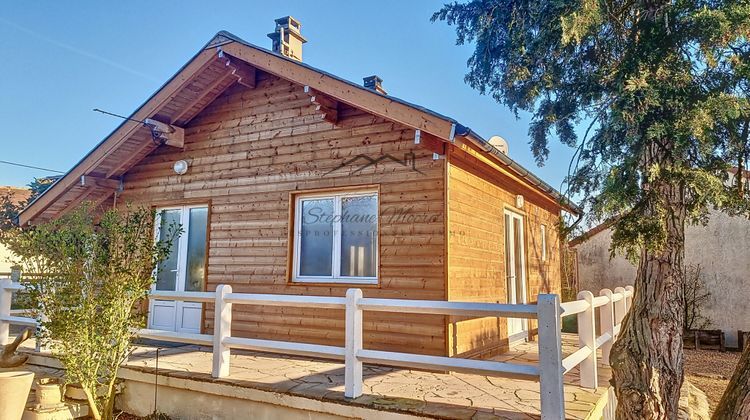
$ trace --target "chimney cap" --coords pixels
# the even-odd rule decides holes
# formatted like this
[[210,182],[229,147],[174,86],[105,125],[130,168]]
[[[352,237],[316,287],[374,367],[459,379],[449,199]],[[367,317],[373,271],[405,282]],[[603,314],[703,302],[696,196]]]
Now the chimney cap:
[[272,50],[277,53],[302,62],[302,45],[308,41],[301,35],[301,24],[298,20],[291,16],[286,16],[274,20],[275,24],[275,30],[267,35],[272,41]]
[[274,20],[276,24],[276,28],[277,30],[282,27],[286,29],[290,29],[293,32],[295,32],[300,35],[300,37],[304,39],[301,35],[301,22],[292,16],[288,15]]
[[366,85],[370,83],[382,83],[383,81],[384,80],[377,75],[371,75],[373,76],[364,77],[363,80]]
[[363,85],[367,88],[373,90],[387,96],[386,90],[382,86],[383,79],[376,75],[371,75],[373,76],[363,77]]

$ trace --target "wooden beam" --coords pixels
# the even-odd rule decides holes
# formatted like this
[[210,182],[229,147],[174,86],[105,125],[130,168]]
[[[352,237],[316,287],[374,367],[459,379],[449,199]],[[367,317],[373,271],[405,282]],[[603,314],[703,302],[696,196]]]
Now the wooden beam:
[[180,148],[184,148],[184,130],[183,128],[168,124],[152,119],[145,119],[144,121],[150,128],[155,139],[160,140],[164,145]]
[[222,76],[217,78],[203,90],[199,93],[175,116],[171,120],[174,124],[182,120],[188,115],[190,116],[183,122],[185,123],[190,120],[202,110],[202,108],[191,114],[188,113],[195,107],[195,105],[205,99],[210,93],[214,89],[226,81],[226,79],[232,75],[232,71],[229,69]]
[[202,108],[197,110],[191,114],[190,111],[200,102],[210,95],[213,90],[226,82],[227,78],[232,77],[238,83],[249,88],[255,88],[256,84],[256,69],[248,65],[239,59],[231,60],[227,59],[225,65],[228,69],[225,73],[218,77],[199,93],[184,107],[182,111],[171,119],[172,122],[176,123],[182,120],[188,115],[189,117],[187,120],[191,119],[200,112]]
[[100,207],[105,201],[111,197],[114,192],[107,192],[99,198],[95,200],[92,202],[93,208],[94,209],[96,209]]
[[149,149],[147,154],[154,150],[157,146],[151,139],[151,132],[145,127],[141,126],[144,132],[142,136],[148,138],[141,141],[141,146],[134,152],[129,153],[128,158],[122,159],[117,165],[113,167],[107,172],[106,177],[109,178],[118,174],[121,170],[129,165],[133,162],[133,157],[137,156],[143,153],[143,151]]
[[[19,215],[19,223],[22,227],[47,208],[62,194],[79,181],[80,176],[89,172],[105,159],[111,151],[116,150],[120,145],[128,140],[130,134],[143,125],[133,121],[125,121],[98,146],[64,176],[54,184]],[[130,117],[137,120],[143,120],[155,114],[167,103],[172,100],[175,93],[192,81],[194,77],[216,60],[217,54],[215,49],[201,51],[177,74],[161,89],[157,92]]]
[[248,65],[241,60],[236,59],[227,63],[228,67],[231,69],[231,74],[237,79],[237,83],[249,88],[256,88],[256,69],[253,67]]
[[304,86],[304,92],[310,96],[311,103],[315,105],[315,109],[320,113],[322,119],[335,125],[338,120],[338,102],[322,93],[308,86]]
[[90,175],[84,175],[80,177],[80,186],[85,187],[98,187],[104,189],[116,191],[121,189],[121,181],[116,179],[97,177]]
[[65,207],[62,211],[60,211],[56,217],[61,217],[68,213],[77,207],[89,197],[93,194],[96,189],[94,188],[90,188],[86,190],[82,194],[75,198],[68,204]]
[[381,117],[430,133],[448,141],[451,137],[451,130],[455,131],[452,121],[446,119],[394,100],[386,96],[369,91],[364,88],[359,89],[348,83],[298,63],[293,62],[265,51],[235,42],[221,45],[224,52],[242,60],[261,70],[304,86],[309,86],[339,101]]
[[418,143],[422,147],[434,153],[441,155],[446,155],[446,143],[437,137],[428,133],[422,132],[417,129],[418,133],[415,133],[415,143],[417,143],[417,139],[419,139]]

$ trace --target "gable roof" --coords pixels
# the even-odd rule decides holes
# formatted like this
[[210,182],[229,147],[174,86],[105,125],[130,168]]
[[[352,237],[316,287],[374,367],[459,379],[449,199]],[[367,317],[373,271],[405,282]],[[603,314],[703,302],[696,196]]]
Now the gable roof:
[[454,119],[390,95],[385,95],[311,66],[249,43],[225,30],[217,34],[173,76],[113,131],[98,144],[69,171],[29,205],[19,216],[19,224],[23,226],[34,220],[46,220],[63,214],[83,201],[93,201],[96,206],[110,197],[120,183],[119,179],[133,166],[159,146],[152,139],[151,130],[135,120],[151,119],[177,126],[186,124],[239,78],[237,66],[249,66],[252,71],[257,69],[311,88],[349,105],[430,134],[443,141],[453,142],[458,136],[478,145],[488,154],[533,187],[559,202],[562,207],[573,213],[580,214],[580,208],[560,195],[556,190],[492,146],[484,139]]

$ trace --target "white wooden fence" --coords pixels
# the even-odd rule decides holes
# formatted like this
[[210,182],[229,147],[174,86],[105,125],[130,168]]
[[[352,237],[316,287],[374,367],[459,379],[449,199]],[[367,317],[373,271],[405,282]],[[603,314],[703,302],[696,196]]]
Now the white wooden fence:
[[[561,303],[558,295],[539,294],[537,304],[507,304],[364,298],[361,289],[349,289],[345,297],[335,297],[233,293],[230,285],[219,285],[215,292],[153,292],[150,298],[215,304],[214,334],[193,334],[147,329],[139,330],[139,336],[146,338],[202,345],[213,347],[213,377],[227,377],[230,373],[230,349],[240,349],[343,360],[345,364],[345,396],[353,399],[362,395],[363,374],[362,363],[368,363],[413,369],[425,369],[469,373],[527,380],[538,380],[540,384],[542,419],[564,419],[564,375],[580,364],[580,385],[589,388],[598,388],[597,363],[597,348],[602,348],[603,362],[608,363],[610,349],[621,328],[621,322],[630,306],[633,294],[632,287],[602,290],[596,298],[590,291],[580,292],[576,301]],[[450,315],[471,318],[493,317],[534,319],[538,321],[538,364],[534,365],[373,350],[363,348],[363,311]],[[257,305],[328,309],[341,309],[345,311],[345,343],[344,347],[237,337],[231,335],[232,305]],[[9,341],[9,324],[37,325],[36,320],[10,314],[12,293],[23,289],[21,284],[5,279],[0,281],[0,345]],[[577,315],[579,348],[566,358],[562,357],[561,318]],[[601,334],[597,336],[595,314],[598,309]]]

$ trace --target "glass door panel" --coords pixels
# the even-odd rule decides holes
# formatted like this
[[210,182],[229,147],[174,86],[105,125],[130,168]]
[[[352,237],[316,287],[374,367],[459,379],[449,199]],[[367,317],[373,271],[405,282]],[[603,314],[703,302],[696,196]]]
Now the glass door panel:
[[[526,276],[525,257],[524,252],[525,248],[523,222],[522,216],[510,211],[506,211],[504,216],[505,228],[505,246],[506,280],[507,302],[513,304],[522,304],[526,303]],[[522,319],[508,318],[508,335],[511,342],[520,340],[526,338],[527,322]]]
[[188,223],[189,227],[187,242],[187,265],[186,274],[185,291],[204,291],[204,286],[207,240],[207,221],[208,209],[203,207],[189,209],[189,219]]
[[[179,250],[179,238],[175,237],[172,241],[169,254],[165,260],[158,264],[157,271],[156,290],[167,291],[175,291],[177,285]],[[158,239],[161,241],[166,240],[171,226],[179,226],[181,214],[180,210],[162,210],[158,216],[159,222],[159,228]]]
[[[169,255],[157,268],[155,290],[162,291],[194,292],[204,290],[207,238],[208,209],[204,206],[185,206],[175,208],[163,209],[158,214],[158,231],[156,236],[160,240],[165,240],[170,232],[170,227],[181,226],[183,234],[173,239]],[[150,305],[149,322],[150,328],[182,332],[199,333],[202,314],[202,303],[178,301],[166,299],[154,299]]]

